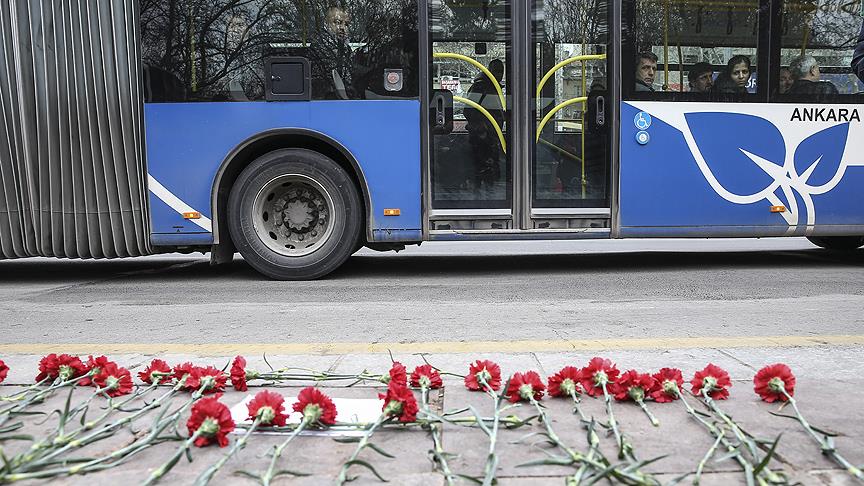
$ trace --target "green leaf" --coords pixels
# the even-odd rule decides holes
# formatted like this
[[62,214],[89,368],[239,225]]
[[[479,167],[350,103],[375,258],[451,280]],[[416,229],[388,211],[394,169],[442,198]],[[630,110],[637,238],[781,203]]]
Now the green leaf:
[[260,482],[261,476],[254,474],[244,470],[235,470],[233,473],[234,475],[247,477],[249,478]]
[[374,443],[369,442],[366,446],[383,456],[389,458],[396,458],[393,455],[385,451]]
[[456,474],[456,476],[474,483],[477,484],[483,484],[482,480],[476,477],[468,475],[462,474]]
[[288,475],[300,477],[311,476],[311,474],[302,472],[285,469],[278,470],[280,471],[275,472],[273,478],[280,476]]
[[0,442],[4,441],[15,440],[23,440],[32,441],[34,440],[33,436],[29,435],[25,435],[21,434],[22,435],[16,435],[0,436]]
[[23,427],[24,426],[23,422],[17,422],[1,428],[0,429],[0,433],[6,433],[14,431],[19,429]]
[[359,465],[364,467],[370,470],[380,481],[384,482],[388,482],[384,477],[379,474],[372,464],[360,459],[354,459],[356,460],[349,461],[345,463],[346,467],[353,465]]
[[686,472],[674,478],[669,482],[664,485],[665,486],[674,486],[678,484],[683,480],[692,474],[694,474],[691,472]]
[[530,467],[542,465],[552,465],[567,466],[575,464],[572,459],[563,457],[558,457],[556,458],[547,458],[534,460],[527,462],[519,464],[515,467]]
[[721,462],[741,456],[741,453],[740,448],[736,448],[731,451],[727,454],[713,461],[718,463]]
[[339,443],[356,443],[360,442],[362,438],[360,437],[349,436],[347,437],[334,437],[333,440]]
[[766,455],[763,459],[756,467],[753,472],[754,475],[758,475],[767,465],[770,461],[774,454],[777,446],[782,435],[782,434],[778,435],[770,449]]

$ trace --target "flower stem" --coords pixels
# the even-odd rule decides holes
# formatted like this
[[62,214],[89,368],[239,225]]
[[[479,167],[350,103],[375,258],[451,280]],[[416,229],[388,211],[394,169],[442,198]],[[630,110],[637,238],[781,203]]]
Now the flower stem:
[[[429,426],[430,432],[433,442],[433,448],[432,452],[437,465],[445,479],[446,484],[450,486],[454,485],[455,477],[451,471],[447,462],[442,444],[442,429],[439,422],[435,421],[429,421]],[[426,415],[431,415],[429,403],[429,395],[430,389],[426,386],[421,386],[421,409]]]
[[292,440],[302,432],[309,424],[308,420],[304,419],[280,445],[276,447],[266,472],[259,478],[262,485],[265,486],[269,486],[274,477],[276,465],[284,450]]
[[706,453],[698,464],[695,472],[695,476],[693,480],[693,485],[698,486],[699,484],[702,473],[705,466],[712,456],[725,437],[725,431],[721,429],[719,434],[716,435],[716,440]]
[[801,413],[797,405],[796,401],[784,388],[782,391],[784,395],[793,408],[799,422],[805,429],[819,444],[823,454],[827,455],[840,465],[845,468],[847,472],[860,480],[864,480],[864,472],[859,468],[850,463],[842,456],[837,451],[833,444],[827,436],[820,437]]
[[357,447],[348,460],[343,465],[337,480],[337,485],[341,486],[342,485],[349,481],[347,474],[350,467],[354,464],[362,450],[366,448],[372,436],[378,427],[382,425],[388,418],[387,414],[381,413],[374,423],[369,427],[359,443]]
[[196,486],[206,486],[214,476],[232,456],[244,448],[249,438],[259,426],[261,421],[259,417],[256,417],[249,428],[243,436],[237,440],[228,452],[214,464],[209,467],[199,475],[194,484]]
[[659,427],[660,423],[653,414],[649,410],[646,403],[642,400],[637,400],[638,404],[643,411],[648,417],[651,423],[655,427]]
[[143,486],[151,486],[160,481],[162,477],[170,471],[183,455],[203,433],[202,429],[199,428],[185,441],[183,443],[167,461],[154,471],[142,485]]
[[612,431],[619,449],[619,459],[627,459],[633,461],[637,460],[633,452],[632,446],[624,435],[619,430],[612,408],[612,398],[608,391],[606,382],[601,382],[608,419],[608,424]]
[[[505,394],[499,394],[493,390],[482,375],[478,375],[478,380],[481,384],[488,395],[493,399],[494,409],[492,420],[492,426],[489,430],[489,450],[484,468],[484,478],[481,486],[490,486],[494,483],[497,468],[498,458],[496,454],[497,437],[500,421],[501,404]],[[505,388],[509,387],[509,381]]]

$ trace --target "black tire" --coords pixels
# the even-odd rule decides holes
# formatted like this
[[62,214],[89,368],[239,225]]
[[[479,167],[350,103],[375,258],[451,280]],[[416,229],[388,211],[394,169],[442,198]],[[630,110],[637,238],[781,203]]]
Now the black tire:
[[271,278],[281,280],[307,280],[319,278],[338,268],[352,253],[360,235],[363,207],[356,187],[344,169],[331,159],[319,153],[304,149],[281,149],[261,156],[244,169],[232,187],[228,202],[228,224],[231,237],[238,251],[253,268]]
[[864,237],[858,236],[828,236],[820,237],[807,237],[809,241],[815,245],[828,250],[837,251],[852,251],[857,249],[864,245]]

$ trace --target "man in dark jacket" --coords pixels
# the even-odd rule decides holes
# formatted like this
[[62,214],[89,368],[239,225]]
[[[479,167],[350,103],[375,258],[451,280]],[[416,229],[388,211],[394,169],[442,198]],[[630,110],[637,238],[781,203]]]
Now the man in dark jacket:
[[[469,142],[472,152],[474,165],[473,170],[474,187],[479,190],[481,187],[488,191],[500,178],[501,173],[500,162],[502,151],[496,128],[483,112],[467,105],[463,112],[467,122],[466,130],[469,134]],[[467,94],[467,98],[486,109],[495,121],[497,128],[504,129],[505,118],[497,90],[491,79],[481,72],[475,79]],[[503,78],[504,72],[504,63],[498,59],[494,59],[489,64],[488,69],[499,84]]]
[[804,55],[795,59],[791,62],[789,67],[794,81],[788,92],[789,94],[806,95],[831,95],[838,94],[838,90],[831,82],[825,81],[820,81],[821,74],[818,63],[814,57],[809,55]]
[[864,23],[862,23],[862,27],[858,37],[851,64],[853,71],[860,80],[864,83]]

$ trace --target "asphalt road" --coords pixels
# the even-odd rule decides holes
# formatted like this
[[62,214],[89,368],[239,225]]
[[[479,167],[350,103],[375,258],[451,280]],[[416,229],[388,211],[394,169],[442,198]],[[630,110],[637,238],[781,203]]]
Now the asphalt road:
[[426,243],[397,254],[362,250],[329,278],[312,282],[279,282],[263,279],[238,257],[232,264],[212,268],[202,255],[165,255],[115,261],[70,261],[47,259],[0,261],[0,327],[5,343],[276,343],[484,341],[757,336],[857,335],[864,321],[864,251],[843,255],[828,253],[798,238],[750,240],[647,240],[552,242]]

